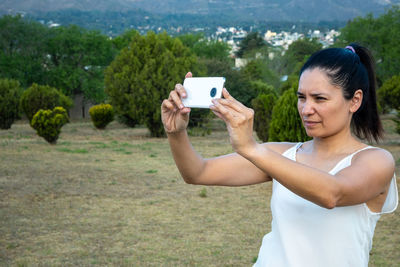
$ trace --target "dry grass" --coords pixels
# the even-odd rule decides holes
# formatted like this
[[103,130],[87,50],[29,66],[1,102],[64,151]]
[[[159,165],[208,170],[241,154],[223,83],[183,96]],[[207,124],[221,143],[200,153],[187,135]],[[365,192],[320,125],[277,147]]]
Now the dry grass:
[[[80,121],[66,125],[56,146],[49,145],[42,139],[24,122],[18,122],[9,130],[0,132],[0,264],[4,266],[74,266],[78,265],[137,266],[250,266],[257,255],[262,236],[270,230],[270,215],[269,204],[271,184],[235,188],[194,186],[185,184],[180,177],[172,159],[166,139],[149,138],[146,128],[129,129],[115,122],[103,131],[95,130],[90,122]],[[394,266],[400,262],[400,217],[398,212],[382,217],[377,226],[371,258],[371,266]],[[225,131],[214,131],[210,137],[192,137],[194,147],[205,157],[232,152]],[[388,140],[383,146],[391,151],[397,160],[397,173],[399,173],[400,155],[399,136],[391,133]],[[389,122],[385,127],[392,127]]]

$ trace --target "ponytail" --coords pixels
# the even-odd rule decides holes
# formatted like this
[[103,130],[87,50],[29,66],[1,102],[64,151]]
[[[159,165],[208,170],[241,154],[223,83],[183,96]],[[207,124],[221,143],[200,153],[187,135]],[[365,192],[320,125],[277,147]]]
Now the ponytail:
[[362,64],[365,68],[367,72],[368,78],[368,87],[364,89],[365,88],[358,88],[363,90],[363,100],[362,104],[358,110],[353,114],[352,123],[353,130],[356,136],[363,139],[367,139],[370,143],[373,139],[378,142],[383,136],[383,129],[381,121],[378,112],[376,92],[377,88],[377,84],[376,80],[374,60],[372,55],[370,51],[366,48],[359,45],[355,43],[350,44],[354,49],[360,60]]

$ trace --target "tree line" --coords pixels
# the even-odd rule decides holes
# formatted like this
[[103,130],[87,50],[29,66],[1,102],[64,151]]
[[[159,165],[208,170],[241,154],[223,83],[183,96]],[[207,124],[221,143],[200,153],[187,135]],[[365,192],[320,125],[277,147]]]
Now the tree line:
[[[189,33],[196,28],[202,28],[208,37],[219,27],[229,27],[234,24],[247,31],[270,29],[277,32],[284,31],[290,31],[295,23],[289,21],[265,21],[250,19],[248,16],[244,17],[239,17],[222,12],[218,14],[155,14],[141,9],[137,9],[124,11],[114,11],[110,10],[102,11],[94,10],[86,11],[70,9],[47,12],[36,12],[28,16],[38,21],[48,22],[56,22],[65,25],[74,24],[87,29],[96,29],[110,36],[117,36],[123,33],[127,29],[133,28],[140,29],[141,33],[145,33],[148,30],[158,31],[158,29],[165,30],[170,34]],[[317,28],[323,31],[334,28],[337,29],[345,25],[345,21],[333,21],[307,22],[295,22],[296,32],[307,33],[309,29],[313,29]],[[179,33],[176,31],[179,27]]]
[[[235,98],[256,111],[255,130],[262,141],[299,141],[307,139],[296,109],[296,94],[299,71],[306,59],[314,52],[321,49],[322,45],[316,39],[303,39],[293,42],[286,51],[267,45],[258,32],[251,32],[241,42],[236,56],[246,59],[247,65],[235,69],[234,60],[230,55],[230,47],[225,43],[208,39],[202,34],[186,34],[173,37],[164,32],[157,34],[151,31],[144,35],[134,30],[128,31],[112,39],[97,31],[85,29],[74,25],[49,28],[37,22],[18,16],[3,16],[0,20],[0,79],[17,82],[0,83],[1,120],[9,119],[13,107],[20,108],[19,101],[11,100],[31,88],[40,85],[53,88],[69,98],[77,94],[83,94],[85,99],[97,103],[107,103],[111,104],[120,121],[132,127],[139,124],[146,125],[152,136],[164,136],[164,131],[160,119],[160,104],[177,82],[181,83],[186,71],[192,71],[195,76],[226,76],[226,87]],[[395,42],[400,39],[400,8],[394,7],[375,19],[372,14],[349,21],[336,41],[334,46],[344,47],[351,42],[357,42],[370,48],[376,60],[379,89],[378,93],[381,112],[388,112],[400,109],[400,49]],[[210,118],[210,111],[193,109],[191,116],[190,126],[204,129]],[[22,93],[9,93],[17,86]],[[34,106],[33,100],[26,105]]]

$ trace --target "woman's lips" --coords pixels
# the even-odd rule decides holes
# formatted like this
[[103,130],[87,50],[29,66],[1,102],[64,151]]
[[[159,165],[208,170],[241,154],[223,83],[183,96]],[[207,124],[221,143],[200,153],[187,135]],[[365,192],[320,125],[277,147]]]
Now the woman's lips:
[[312,127],[318,124],[320,122],[316,121],[312,121],[306,120],[305,119],[304,124],[306,127]]

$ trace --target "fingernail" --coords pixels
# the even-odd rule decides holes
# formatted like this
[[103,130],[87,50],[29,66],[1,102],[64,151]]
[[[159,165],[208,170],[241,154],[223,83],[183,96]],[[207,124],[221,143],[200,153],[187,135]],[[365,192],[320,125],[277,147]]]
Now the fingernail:
[[186,97],[186,94],[184,93],[182,93],[182,97]]
[[180,109],[184,108],[183,104],[180,104],[179,107]]

